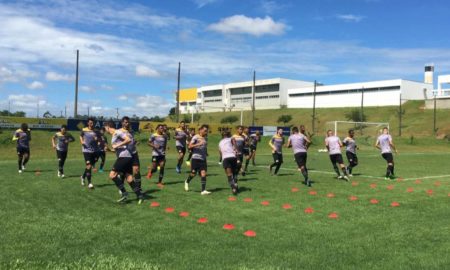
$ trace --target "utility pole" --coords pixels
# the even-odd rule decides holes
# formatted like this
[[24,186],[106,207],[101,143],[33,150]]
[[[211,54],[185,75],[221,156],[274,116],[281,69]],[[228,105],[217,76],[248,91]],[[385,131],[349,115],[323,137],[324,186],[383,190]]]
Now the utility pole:
[[433,120],[433,133],[436,137],[437,128],[436,127],[436,121],[437,105],[436,94],[434,94],[434,105]]
[[78,88],[79,70],[79,50],[77,50],[76,63],[76,71],[75,88],[75,94],[74,111],[74,118],[77,118],[78,114]]
[[119,119],[119,109],[117,106],[116,111],[116,119]]
[[90,108],[88,105],[87,110],[87,114],[89,118],[90,116]]
[[9,99],[8,104],[8,116],[11,116],[11,112],[12,114],[11,109],[11,102]]
[[400,93],[399,104],[399,137],[401,137],[402,133],[402,100],[401,95]]
[[[364,87],[362,87],[361,92],[361,101],[360,118],[360,122],[362,122],[364,121]],[[360,134],[363,135],[363,127],[362,123],[360,123]]]
[[64,116],[67,120],[67,106],[65,106],[64,111]]
[[[256,84],[255,86],[256,80],[256,72],[254,69],[253,77],[252,94],[252,126],[255,126],[255,100]],[[241,124],[242,126],[242,123]]]
[[39,101],[38,99],[37,106],[37,118],[39,118]]
[[314,135],[315,131],[315,126],[316,110],[315,111],[316,103],[316,87],[317,83],[315,79],[314,83],[313,98],[313,107],[312,124],[312,132]]
[[180,103],[179,99],[180,91],[180,78],[181,66],[181,62],[179,62],[178,69],[177,85],[176,100],[176,121],[179,122],[179,109]]

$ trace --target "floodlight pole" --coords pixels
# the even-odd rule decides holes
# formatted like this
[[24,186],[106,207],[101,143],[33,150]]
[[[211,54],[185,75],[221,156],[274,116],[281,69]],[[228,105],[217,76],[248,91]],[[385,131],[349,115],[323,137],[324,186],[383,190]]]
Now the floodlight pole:
[[313,98],[313,106],[312,123],[312,131],[314,135],[315,132],[315,126],[316,110],[316,87],[317,83],[315,79],[314,83]]
[[76,63],[76,70],[75,87],[75,94],[74,111],[74,118],[77,118],[78,114],[78,89],[79,71],[79,50],[77,50]]
[[[363,122],[364,122],[364,118],[363,120],[364,114],[364,87],[362,87],[361,92],[361,102],[360,117],[360,121]],[[360,134],[363,135],[363,131],[362,124],[360,124]]]
[[399,104],[399,137],[401,137],[402,133],[402,96],[400,93]]
[[436,137],[436,130],[437,132],[436,125],[436,121],[437,105],[436,94],[434,94],[434,105],[433,120],[433,133]]
[[[252,126],[256,125],[255,124],[255,96],[256,88],[255,84],[256,78],[256,72],[254,69],[253,77],[252,94]],[[241,112],[241,126],[242,124],[242,110]]]
[[176,101],[176,121],[179,122],[179,107],[180,103],[179,99],[180,85],[180,76],[181,66],[181,62],[179,62],[178,65],[178,69],[177,84]]

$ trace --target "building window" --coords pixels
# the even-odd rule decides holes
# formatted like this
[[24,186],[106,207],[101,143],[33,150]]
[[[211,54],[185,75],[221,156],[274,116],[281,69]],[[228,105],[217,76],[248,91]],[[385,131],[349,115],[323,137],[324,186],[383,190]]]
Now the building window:
[[[336,90],[324,91],[316,92],[316,96],[325,95],[343,94],[360,93],[364,90],[364,93],[370,92],[389,91],[396,90],[400,90],[400,86],[390,86],[386,87],[376,87],[372,88],[356,89]],[[308,92],[304,93],[299,93],[289,94],[289,97],[314,96],[314,92]]]
[[[271,84],[269,85],[260,85],[255,87],[255,93],[277,92],[279,92],[279,84]],[[240,87],[238,88],[230,88],[230,94],[233,95],[237,95],[252,94],[252,87]]]
[[216,90],[213,90],[203,91],[203,95],[205,98],[209,97],[213,97],[222,96],[222,90],[220,89]]
[[222,99],[211,99],[209,100],[204,100],[204,103],[211,103],[218,102],[222,102]]

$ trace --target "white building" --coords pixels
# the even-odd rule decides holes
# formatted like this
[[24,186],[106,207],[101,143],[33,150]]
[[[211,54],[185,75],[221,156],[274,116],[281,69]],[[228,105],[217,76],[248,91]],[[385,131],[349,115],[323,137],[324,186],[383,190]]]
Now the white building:
[[312,108],[314,103],[314,95],[315,97],[315,104],[316,108],[349,107],[360,107],[362,101],[365,106],[391,106],[398,105],[400,101],[400,95],[403,103],[409,100],[424,100],[430,97],[433,91],[433,85],[431,84],[400,79],[390,80],[331,85],[324,85],[316,86],[316,92],[314,93],[314,86],[298,88],[293,88],[288,90],[287,108]]

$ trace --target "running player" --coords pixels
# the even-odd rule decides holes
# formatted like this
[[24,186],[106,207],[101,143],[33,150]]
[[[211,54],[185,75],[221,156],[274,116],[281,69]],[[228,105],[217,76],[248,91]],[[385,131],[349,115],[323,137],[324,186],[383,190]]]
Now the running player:
[[243,133],[244,129],[243,126],[239,125],[240,126],[237,126],[236,134],[233,135],[231,139],[235,149],[236,149],[237,165],[237,169],[234,176],[234,179],[237,184],[238,181],[238,175],[241,170],[243,162],[244,154],[244,150],[246,142],[246,139]]
[[355,130],[351,129],[348,131],[348,135],[343,141],[343,145],[346,146],[346,156],[348,160],[349,164],[347,167],[349,176],[353,176],[352,173],[353,168],[357,166],[358,164],[358,158],[356,154],[356,150],[360,150],[354,138],[354,131]]
[[[269,142],[269,144],[272,149],[272,156],[274,161],[269,167],[269,171],[271,175],[275,175],[277,175],[282,163],[283,163],[282,146],[284,145],[285,141],[283,135],[283,129],[279,128],[276,133]],[[272,174],[272,168],[275,167],[275,171],[274,174]]]
[[[130,134],[126,130],[122,129],[115,129],[115,123],[111,121],[106,124],[106,131],[112,135],[111,143],[112,147],[115,151],[117,158],[110,172],[109,177],[115,184],[120,191],[121,197],[117,202],[123,202],[127,200],[128,194],[124,186],[124,180],[126,180],[135,191],[135,184],[133,180],[132,174],[132,157],[131,152],[129,146],[134,143],[128,135]],[[138,197],[138,204],[143,203],[140,194],[140,190],[136,194]]]
[[158,166],[160,170],[158,184],[162,185],[163,176],[164,178],[165,159],[167,143],[167,137],[165,133],[164,125],[158,124],[156,128],[156,132],[150,136],[148,144],[152,149],[152,166],[148,172],[147,177],[149,180],[156,171],[157,171]]
[[231,137],[231,132],[225,130],[222,134],[223,139],[219,143],[219,152],[222,159],[223,167],[227,176],[229,185],[230,185],[233,194],[236,195],[238,192],[238,186],[234,179],[234,175],[237,168],[237,164],[236,151],[233,145]]
[[255,160],[257,147],[258,142],[262,141],[261,140],[260,131],[256,131],[256,132],[252,134],[249,136],[250,154],[250,158],[252,161],[252,165],[255,166],[256,166]]
[[176,173],[181,173],[181,168],[186,151],[186,143],[188,134],[186,130],[186,126],[184,121],[181,121],[179,126],[175,131],[176,147],[178,154],[178,160],[176,168]]
[[298,169],[302,174],[304,178],[304,184],[311,187],[311,180],[309,179],[308,172],[306,165],[307,161],[307,151],[308,147],[311,142],[308,137],[303,133],[305,133],[305,129],[304,125],[300,125],[300,134],[299,132],[299,128],[295,127],[291,130],[293,134],[289,137],[287,144],[287,148],[292,148],[294,155],[295,160],[298,166]]
[[103,173],[104,166],[106,159],[106,152],[108,143],[107,139],[105,135],[105,127],[102,127],[98,132],[97,136],[98,138],[98,148],[97,159],[100,159],[101,161],[99,167],[99,172]]
[[56,153],[58,161],[58,171],[57,176],[61,178],[65,178],[64,171],[64,166],[68,151],[69,143],[75,141],[74,137],[69,133],[67,131],[67,127],[66,125],[62,125],[60,131],[55,134],[52,138],[52,145],[55,150],[56,148]]
[[131,162],[133,177],[133,183],[130,183],[130,185],[137,196],[139,204],[144,200],[144,196],[142,193],[142,185],[140,169],[140,161],[137,149],[138,140],[137,142],[134,137],[134,133],[131,127],[129,117],[125,116],[121,119],[122,123],[122,131],[127,133],[132,142],[128,145],[128,147],[131,153],[132,158]]
[[393,149],[397,154],[398,152],[393,142],[392,137],[389,133],[389,129],[386,127],[383,128],[383,133],[379,136],[376,142],[375,147],[381,150],[382,157],[386,160],[388,166],[387,167],[386,171],[385,180],[391,179],[395,179],[394,168],[394,161],[392,153]]
[[242,169],[242,174],[244,177],[247,171],[247,168],[250,161],[250,143],[249,138],[250,140],[249,133],[249,129],[248,127],[244,127],[244,130],[242,134],[244,136],[245,142],[243,152],[245,159],[245,165],[243,171]]
[[22,123],[21,128],[16,130],[13,137],[13,141],[16,140],[17,144],[16,148],[18,156],[18,172],[21,173],[25,170],[25,166],[28,162],[30,158],[30,150],[31,132],[26,123]]
[[89,189],[95,188],[91,181],[92,173],[92,169],[95,164],[97,160],[98,146],[98,139],[97,134],[94,130],[94,118],[89,118],[87,123],[87,127],[83,128],[80,135],[80,142],[82,146],[82,150],[84,157],[86,166],[83,174],[81,177],[81,185],[84,186],[87,179]]
[[188,146],[192,151],[191,171],[186,180],[185,181],[185,191],[189,191],[189,184],[198,172],[201,177],[201,195],[208,195],[212,193],[206,190],[207,174],[207,142],[206,137],[208,133],[208,129],[209,129],[208,125],[202,125],[199,129],[199,133],[193,137]]
[[[343,145],[339,137],[335,136],[333,131],[328,129],[327,133],[327,137],[325,140],[325,144],[327,149],[329,153],[330,160],[337,175],[338,179],[344,179],[347,181],[349,181],[347,170],[343,161],[342,155],[341,152],[341,148]],[[342,177],[340,173],[337,165],[338,163],[343,173]]]
[[[187,138],[187,145],[189,145],[189,144],[192,139],[196,134],[195,133],[195,129],[193,128],[192,127],[189,131]],[[186,161],[186,165],[189,166],[191,165],[190,162],[193,153],[192,152],[192,148],[191,150],[188,146],[188,153],[189,153]]]

